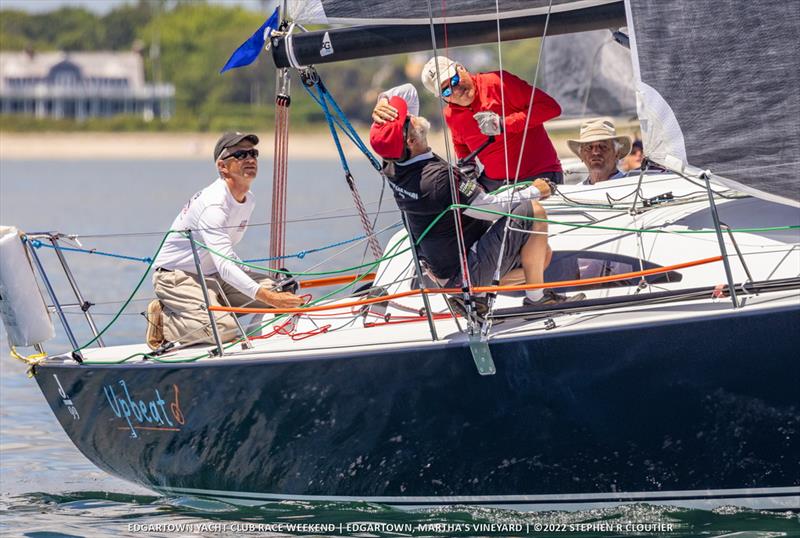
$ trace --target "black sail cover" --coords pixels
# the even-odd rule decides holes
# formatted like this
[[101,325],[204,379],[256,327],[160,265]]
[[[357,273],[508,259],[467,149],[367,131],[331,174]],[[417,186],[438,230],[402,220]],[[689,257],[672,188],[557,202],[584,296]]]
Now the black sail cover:
[[800,4],[797,0],[626,0],[634,74],[637,86],[637,103],[645,151],[649,158],[674,170],[694,172],[709,169],[715,181],[760,197],[800,207],[800,82],[798,60]]
[[288,6],[289,16],[294,20],[301,23],[357,25],[362,24],[400,25],[429,24],[432,13],[434,23],[456,24],[462,22],[493,21],[497,19],[514,18],[545,14],[549,11],[555,13],[578,10],[600,5],[615,3],[619,0],[497,0],[447,0],[371,0],[367,1],[349,0],[291,0]]
[[619,27],[625,25],[625,10],[623,0],[449,0],[412,0],[376,0],[368,2],[353,0],[293,0],[288,3],[288,19],[301,24],[345,25],[321,30],[294,34],[284,37],[272,37],[273,58],[277,67],[297,67],[432,49],[431,22],[438,46],[456,47],[481,43],[496,43],[499,37],[503,41],[541,37],[546,27],[548,36]]

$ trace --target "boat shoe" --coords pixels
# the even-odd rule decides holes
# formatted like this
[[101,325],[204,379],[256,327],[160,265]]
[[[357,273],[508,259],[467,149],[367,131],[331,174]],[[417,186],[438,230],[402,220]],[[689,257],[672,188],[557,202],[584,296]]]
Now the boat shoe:
[[146,317],[147,323],[146,341],[151,350],[157,350],[165,341],[163,329],[163,308],[161,302],[157,299],[152,301],[148,304]]
[[[476,315],[478,323],[483,323],[485,320],[489,310],[488,303],[488,298],[485,296],[473,296],[474,311],[472,315]],[[467,310],[462,296],[447,296],[446,300],[453,312],[458,315],[464,318],[467,318]]]
[[554,292],[552,289],[544,289],[542,297],[535,301],[527,297],[523,298],[523,306],[529,307],[550,306],[570,302],[575,302],[584,300],[586,296],[583,292],[570,296],[568,296]]

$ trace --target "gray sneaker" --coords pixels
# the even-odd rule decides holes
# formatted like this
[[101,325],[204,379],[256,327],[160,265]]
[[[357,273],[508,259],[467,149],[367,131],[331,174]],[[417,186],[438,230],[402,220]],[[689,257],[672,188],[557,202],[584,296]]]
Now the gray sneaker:
[[557,293],[550,289],[543,289],[543,297],[535,301],[534,301],[527,297],[523,298],[523,306],[530,307],[552,306],[569,302],[575,302],[584,300],[587,296],[581,292],[571,296],[567,296],[562,294]]

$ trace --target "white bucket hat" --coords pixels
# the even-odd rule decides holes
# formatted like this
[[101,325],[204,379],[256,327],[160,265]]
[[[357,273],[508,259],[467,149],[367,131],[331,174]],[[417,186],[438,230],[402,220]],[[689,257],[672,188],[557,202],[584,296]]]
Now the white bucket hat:
[[629,153],[631,149],[632,142],[630,136],[617,136],[615,127],[613,121],[609,118],[596,118],[585,121],[580,127],[580,139],[571,139],[567,141],[569,148],[580,158],[580,148],[582,144],[606,140],[616,140],[622,145],[617,154],[617,159],[621,159]]
[[[444,56],[437,56],[429,60],[423,68],[421,76],[422,82],[425,88],[438,97],[440,96],[440,89],[442,84],[446,81],[450,80],[456,73],[456,67],[458,63]],[[438,65],[438,79],[437,76],[437,63]]]

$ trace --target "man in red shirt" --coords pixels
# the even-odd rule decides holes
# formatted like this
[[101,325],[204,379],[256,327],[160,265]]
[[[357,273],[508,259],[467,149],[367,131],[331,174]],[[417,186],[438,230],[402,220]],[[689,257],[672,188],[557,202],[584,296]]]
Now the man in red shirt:
[[[477,113],[490,112],[497,115],[504,132],[478,156],[484,167],[481,183],[490,190],[498,188],[508,177],[512,181],[545,178],[557,183],[563,183],[562,169],[555,149],[542,123],[560,115],[561,109],[555,100],[540,89],[535,89],[523,80],[505,71],[472,74],[459,63],[439,55],[428,62],[422,70],[422,84],[435,95],[446,101],[445,120],[452,133],[455,152],[460,160],[486,141],[486,136],[481,133]],[[528,113],[532,92],[534,97],[529,117]],[[484,114],[478,117],[482,121],[488,116]]]

